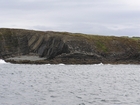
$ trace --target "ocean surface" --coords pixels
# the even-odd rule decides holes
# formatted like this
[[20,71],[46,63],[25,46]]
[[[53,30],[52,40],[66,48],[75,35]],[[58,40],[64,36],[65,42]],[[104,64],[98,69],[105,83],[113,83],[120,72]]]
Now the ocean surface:
[[48,65],[50,64],[42,65],[34,65],[14,64],[6,63],[0,59],[0,105],[140,105],[140,65],[105,65],[101,64],[95,65],[62,65],[64,64],[56,65]]

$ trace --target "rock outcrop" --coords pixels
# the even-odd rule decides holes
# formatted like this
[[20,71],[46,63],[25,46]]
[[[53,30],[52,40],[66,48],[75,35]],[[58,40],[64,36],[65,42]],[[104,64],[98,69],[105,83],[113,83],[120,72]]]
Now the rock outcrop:
[[[76,64],[83,64],[104,63],[140,63],[140,43],[139,38],[133,39],[134,38],[120,37],[108,36],[88,35],[76,33],[60,32],[56,32],[48,31],[46,32],[29,30],[17,29],[9,29],[1,28],[0,31],[0,58],[10,62],[17,63],[55,63]],[[25,60],[18,61],[14,61],[14,59],[11,60],[7,58],[21,56],[23,55],[29,56],[32,55],[47,58],[44,60],[30,61],[23,61]]]

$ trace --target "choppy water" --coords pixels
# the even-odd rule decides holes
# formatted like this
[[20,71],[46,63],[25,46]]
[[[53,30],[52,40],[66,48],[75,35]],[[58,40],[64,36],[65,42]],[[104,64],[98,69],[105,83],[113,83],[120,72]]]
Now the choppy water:
[[0,66],[0,105],[140,105],[140,65],[26,65],[10,64],[2,63]]

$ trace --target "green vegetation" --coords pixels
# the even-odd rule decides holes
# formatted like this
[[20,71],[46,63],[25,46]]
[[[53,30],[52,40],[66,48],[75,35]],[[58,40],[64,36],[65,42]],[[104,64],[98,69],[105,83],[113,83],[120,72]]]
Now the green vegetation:
[[132,39],[136,40],[140,40],[140,37],[132,37]]
[[96,41],[97,48],[105,53],[108,51],[108,50],[104,43],[103,43],[99,41],[97,43]]

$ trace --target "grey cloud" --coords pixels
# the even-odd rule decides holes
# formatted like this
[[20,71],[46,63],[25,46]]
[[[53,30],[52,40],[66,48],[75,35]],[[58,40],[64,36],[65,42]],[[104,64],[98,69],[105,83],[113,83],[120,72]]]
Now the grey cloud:
[[[83,0],[52,0],[11,0],[5,1],[7,0],[1,0],[0,3],[0,15],[1,15],[0,19],[1,25],[0,27],[17,27],[33,29],[46,30],[68,31],[73,32],[80,32],[94,34],[113,35],[111,34],[118,35],[128,35],[130,36],[135,35],[140,35],[139,30],[140,26],[137,24],[140,24],[140,17],[139,12],[140,12],[139,8],[138,10],[131,9],[122,3],[121,0],[115,1],[117,0],[105,0],[107,1],[99,0],[87,0],[89,1]],[[122,26],[124,27],[122,29],[117,27]],[[133,25],[130,27],[128,26]]]

